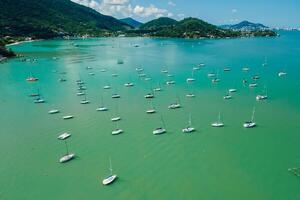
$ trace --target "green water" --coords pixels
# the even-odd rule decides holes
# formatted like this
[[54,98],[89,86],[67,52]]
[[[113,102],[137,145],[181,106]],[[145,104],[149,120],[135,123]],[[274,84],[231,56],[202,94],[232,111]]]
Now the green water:
[[[131,38],[114,38],[67,41],[61,40],[41,41],[13,46],[12,49],[23,54],[28,58],[37,58],[37,63],[22,62],[18,59],[14,59],[0,65],[0,175],[0,200],[24,200],[41,199],[45,200],[118,199],[158,199],[265,200],[300,199],[300,179],[286,171],[291,167],[300,167],[300,117],[300,32],[282,32],[279,38],[259,38],[224,40],[194,40]],[[69,163],[61,164],[57,161],[65,152],[64,143],[57,140],[58,133],[69,131],[72,135],[68,142],[70,151],[76,153],[77,157]],[[159,113],[149,116],[145,112],[151,104],[144,97],[160,81],[163,91],[155,94],[154,105]],[[108,174],[108,158],[111,157],[114,171],[120,178],[112,185],[108,187],[101,186],[101,181]],[[76,96],[77,87],[75,81],[80,78],[86,82],[89,105],[80,105],[81,97]],[[112,136],[111,131],[116,127],[110,120],[118,112],[123,120],[118,124],[124,131],[123,135]],[[250,120],[254,105],[256,109],[255,120],[259,126],[251,130],[242,128],[243,121]],[[39,88],[47,103],[38,105],[27,95]],[[251,75],[260,75],[259,87],[250,89],[242,84],[243,79],[251,80]],[[206,63],[205,67],[195,73],[196,82],[191,85],[186,84],[186,78],[191,76],[192,68],[200,63]],[[180,130],[187,125],[189,113],[192,114],[193,125],[197,130],[194,134],[187,135]],[[162,114],[168,131],[165,135],[155,136],[151,132],[161,124],[160,118]],[[177,83],[173,86],[165,86],[167,77],[159,71],[165,65]],[[220,111],[226,127],[218,129],[211,128],[210,124],[216,120]],[[135,68],[140,65],[153,81],[145,81],[139,78]],[[267,86],[269,100],[262,102],[256,102],[255,97],[264,90]],[[229,88],[239,89],[232,100],[224,101],[223,96]],[[219,71],[219,84],[212,84],[206,73]],[[176,110],[168,110],[168,105],[176,100],[178,95],[183,108]],[[110,111],[100,113],[95,110],[100,103],[101,95]],[[26,79],[30,72],[40,79],[37,83],[27,83]],[[48,111],[55,108],[60,109],[62,113],[49,116]],[[115,91],[121,95],[121,99],[115,101],[110,97]],[[277,73],[283,69],[289,74],[285,77],[279,78]],[[65,121],[61,119],[63,115],[75,115],[74,119]],[[184,96],[193,90],[197,98],[189,99]],[[66,82],[59,82],[60,72],[65,72]],[[127,89],[123,84],[130,81],[136,85]],[[252,68],[247,74],[241,70],[244,66]],[[110,91],[101,88],[108,84],[113,87]],[[269,66],[261,67],[266,56]],[[225,66],[231,67],[231,72],[222,71]],[[118,59],[125,60],[123,65],[116,64]],[[111,73],[118,73],[120,77],[112,78]],[[132,46],[139,43],[138,49]],[[87,70],[88,65],[94,68]],[[94,72],[94,77],[88,74]],[[104,67],[107,71],[101,72]]]

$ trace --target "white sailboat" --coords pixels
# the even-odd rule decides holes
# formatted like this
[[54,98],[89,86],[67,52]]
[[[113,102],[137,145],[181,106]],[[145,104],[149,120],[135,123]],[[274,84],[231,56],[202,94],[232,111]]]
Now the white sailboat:
[[117,178],[117,175],[113,175],[113,171],[111,162],[111,158],[109,158],[110,166],[109,170],[110,172],[109,176],[102,180],[102,184],[105,185],[109,185],[113,183]]
[[87,100],[86,95],[85,93],[84,95],[84,99],[80,101],[80,104],[89,104],[91,102]]
[[179,97],[177,97],[177,101],[173,103],[171,103],[168,107],[168,109],[172,109],[170,110],[175,109],[181,108],[181,103],[180,105]]
[[103,96],[101,96],[101,102],[100,106],[95,110],[98,111],[103,111],[101,112],[105,111],[108,111],[108,108],[104,105]]
[[192,70],[192,77],[186,79],[187,84],[188,83],[191,83],[195,81],[196,79],[194,77],[194,70]]
[[65,141],[66,149],[66,154],[62,156],[59,160],[60,163],[64,163],[69,161],[73,159],[75,156],[75,154],[73,153],[69,153],[67,142],[68,141],[64,140]]
[[253,128],[257,125],[256,124],[254,121],[255,112],[255,108],[253,108],[253,111],[251,121],[248,121],[243,124],[243,127],[246,128]]
[[65,120],[72,119],[75,117],[71,115],[66,115],[68,116],[63,116],[64,121]]
[[112,123],[113,122],[117,122],[121,120],[121,118],[118,114],[118,102],[116,102],[116,105],[115,116],[111,118]]
[[267,91],[265,88],[265,94],[260,94],[256,96],[256,100],[259,101],[267,100],[268,98]]
[[61,134],[58,136],[59,141],[60,140],[64,140],[70,137],[71,135],[72,134],[66,132]]
[[60,112],[58,109],[54,109],[47,112],[50,114],[56,114]]
[[159,82],[157,87],[152,90],[155,92],[160,92],[162,90],[160,84]]
[[218,127],[216,128],[223,127],[224,126],[223,122],[221,120],[221,113],[219,113],[218,118],[218,120],[210,125],[213,127]]
[[150,100],[151,108],[146,111],[147,114],[152,114],[156,113],[156,111],[153,105],[153,102],[151,101]]
[[182,131],[184,133],[191,133],[195,131],[196,130],[193,126],[192,128],[192,117],[190,113],[189,117],[189,121],[187,127],[183,128]]
[[119,128],[119,124],[117,120],[116,125],[116,129],[112,131],[112,135],[118,135],[124,132],[123,131],[123,130]]
[[161,115],[161,124],[162,126],[155,129],[153,132],[154,135],[160,135],[166,133],[165,124],[163,119]]

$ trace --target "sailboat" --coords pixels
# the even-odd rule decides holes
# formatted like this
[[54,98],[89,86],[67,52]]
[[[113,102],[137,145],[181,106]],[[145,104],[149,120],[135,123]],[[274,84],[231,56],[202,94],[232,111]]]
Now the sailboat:
[[165,83],[168,85],[174,85],[175,83],[175,81],[171,80],[170,80]]
[[162,90],[160,84],[159,82],[157,87],[152,90],[155,92],[160,92]]
[[112,117],[111,120],[112,122],[116,122],[121,120],[121,118],[118,114],[118,102],[116,102],[116,108],[115,117]]
[[152,100],[151,103],[151,108],[145,112],[148,114],[152,114],[156,113],[156,109],[155,111]]
[[216,77],[212,79],[212,83],[216,83],[220,82],[219,76],[219,72],[218,71]]
[[108,108],[104,106],[103,96],[101,96],[101,105],[95,110],[100,111],[108,111]]
[[135,85],[131,82],[127,82],[129,83],[125,83],[124,86],[127,87],[133,87]]
[[42,98],[40,93],[38,89],[38,94],[34,100],[34,103],[38,104],[45,103],[45,100]]
[[268,99],[267,91],[265,88],[265,94],[262,95],[262,94],[257,95],[256,98],[257,101],[260,101]]
[[192,117],[190,113],[189,118],[188,126],[182,129],[182,132],[185,133],[191,133],[195,131],[196,129],[192,127]]
[[40,80],[36,77],[32,76],[32,74],[30,71],[30,76],[25,80],[29,82],[34,82]]
[[60,140],[64,140],[70,137],[71,135],[72,134],[66,132],[61,134],[58,136],[59,141]]
[[246,128],[253,128],[257,125],[256,124],[254,121],[255,112],[255,108],[253,108],[253,111],[251,121],[248,121],[243,124],[243,127]]
[[51,114],[56,114],[60,112],[58,109],[52,109],[54,110],[49,110],[48,113]]
[[72,115],[65,115],[67,116],[63,116],[64,121],[65,120],[72,119],[75,117]]
[[232,97],[229,93],[227,94],[223,97],[226,101],[227,100],[232,99]]
[[140,67],[137,67],[136,70],[138,72],[142,72],[144,69]]
[[168,109],[177,109],[181,107],[180,101],[178,96],[177,98],[177,102],[171,103],[168,107]]
[[191,83],[195,81],[194,74],[194,68],[192,71],[192,77],[186,79],[187,83]]
[[153,132],[154,135],[160,135],[166,133],[165,124],[163,119],[161,115],[161,122],[162,126],[155,129]]
[[75,154],[73,153],[69,153],[68,148],[67,142],[68,141],[64,140],[65,141],[66,149],[66,154],[62,156],[59,160],[60,163],[64,163],[69,161],[73,159],[75,156]]
[[109,158],[110,166],[109,170],[110,172],[109,176],[107,178],[103,179],[102,184],[105,185],[109,185],[113,183],[117,178],[117,175],[113,175],[113,171],[111,162],[111,158]]
[[91,102],[87,100],[86,95],[85,93],[84,95],[84,99],[80,101],[80,104],[89,104]]
[[264,67],[268,65],[267,57],[266,56],[262,65],[263,67],[264,65]]
[[210,125],[213,127],[217,127],[217,128],[225,126],[224,125],[221,121],[221,113],[219,113],[218,117],[218,121],[215,122]]
[[278,76],[281,77],[286,76],[288,74],[286,72],[282,71],[278,73]]
[[116,129],[112,131],[112,135],[118,135],[124,132],[123,131],[123,130],[119,128],[119,124],[117,120],[116,123]]

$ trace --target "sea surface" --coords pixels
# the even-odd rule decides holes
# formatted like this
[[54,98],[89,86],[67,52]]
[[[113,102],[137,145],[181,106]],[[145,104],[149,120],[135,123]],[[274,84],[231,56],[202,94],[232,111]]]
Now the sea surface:
[[[39,41],[12,46],[13,50],[24,55],[27,61],[16,58],[0,64],[0,200],[35,200],[130,199],[150,199],[254,200],[293,200],[300,199],[300,178],[288,171],[289,168],[300,167],[300,32],[280,32],[281,37],[201,40],[135,38],[104,38],[73,40],[61,40]],[[69,131],[72,135],[67,141],[70,153],[76,153],[76,158],[68,163],[60,164],[58,159],[67,152],[64,142],[57,139],[58,134]],[[80,79],[85,82],[88,104],[83,106],[80,102],[83,98],[76,95],[78,86],[75,82]],[[119,178],[111,186],[102,186],[102,179],[109,175],[109,158],[111,158],[113,171]],[[152,105],[144,96],[159,85],[163,88],[161,92],[155,92],[152,104],[158,113],[151,115],[145,113]],[[250,129],[243,128],[243,123],[250,120],[254,107],[256,112],[254,117],[257,127]],[[190,114],[196,132],[189,134],[182,133],[182,129],[188,124]],[[39,92],[46,101],[44,104],[35,104],[29,94]],[[193,76],[192,69],[202,63],[206,64],[200,70],[194,71],[195,82],[187,84],[186,79]],[[151,132],[162,125],[168,130],[166,134],[156,136]],[[212,128],[211,123],[217,121],[219,113],[225,126],[221,128]],[[231,100],[224,100],[223,97],[231,87],[237,89]],[[259,75],[258,87],[250,89],[248,85],[253,82],[253,75]],[[101,100],[110,110],[106,112],[97,112],[96,108],[101,104]],[[169,110],[167,105],[178,101],[182,107],[176,110]],[[215,73],[221,82],[213,84],[207,73]],[[113,136],[111,133],[117,126],[125,131],[122,135]],[[137,67],[142,67],[149,80],[138,76]],[[269,98],[264,101],[256,101],[256,94],[267,94]],[[37,82],[29,83],[25,80],[31,75],[40,78]],[[111,118],[118,114],[122,119],[118,124],[111,122]],[[59,109],[61,113],[53,115],[47,114],[50,109]],[[63,115],[74,115],[74,119],[62,120]],[[121,94],[121,99],[111,99],[113,93]],[[170,86],[166,85],[167,80],[174,80],[177,84]],[[134,87],[127,88],[123,85],[128,82],[134,83]],[[186,98],[187,93],[194,93],[196,98]],[[281,70],[288,74],[282,77],[277,76]],[[112,85],[110,90],[103,90],[104,85]],[[172,77],[160,72],[165,68]],[[224,72],[224,67],[230,67],[232,71]],[[243,67],[250,67],[248,72],[242,71]],[[59,78],[65,78],[66,82],[60,82]],[[244,85],[243,80],[249,80]],[[118,73],[118,77],[111,76]]]

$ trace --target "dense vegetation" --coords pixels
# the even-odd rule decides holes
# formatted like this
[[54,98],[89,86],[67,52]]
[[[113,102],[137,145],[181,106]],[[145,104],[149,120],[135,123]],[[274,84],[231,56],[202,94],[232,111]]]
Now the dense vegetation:
[[102,36],[117,31],[122,31],[133,28],[132,27],[112,17],[103,15],[94,10],[75,3],[69,0],[0,0],[0,6],[1,10],[0,15],[0,37],[6,36],[21,37],[44,38],[49,38],[66,35],[75,36],[87,35],[98,36]]
[[[268,30],[243,31],[236,31],[228,29],[222,29],[218,27],[196,18],[187,18],[178,22],[172,19],[168,18],[158,18],[160,19],[153,20],[141,26],[139,31],[135,31],[135,33],[149,36],[160,37],[166,37],[189,38],[216,38],[235,37],[239,37],[246,36],[244,37],[257,36],[276,36],[275,32]],[[130,34],[133,34],[133,31],[129,31]]]
[[225,29],[242,30],[247,30],[249,31],[254,30],[252,31],[257,30],[264,30],[268,29],[268,27],[262,24],[258,23],[254,23],[247,21],[243,21],[237,24],[229,25],[222,25],[219,27]]
[[165,17],[161,17],[161,18],[156,19],[148,22],[140,26],[140,30],[157,30],[165,28],[171,27],[177,23],[177,21],[173,19]]
[[10,50],[9,50],[5,47],[4,46],[0,46],[0,62],[2,58],[3,57],[7,57],[7,58],[16,56],[15,53]]
[[140,21],[135,20],[132,18],[123,18],[125,19],[121,19],[119,20],[135,28],[139,28],[143,23],[139,22]]

